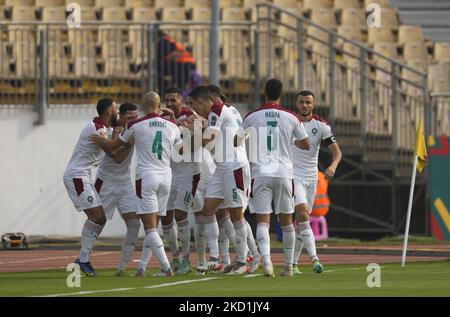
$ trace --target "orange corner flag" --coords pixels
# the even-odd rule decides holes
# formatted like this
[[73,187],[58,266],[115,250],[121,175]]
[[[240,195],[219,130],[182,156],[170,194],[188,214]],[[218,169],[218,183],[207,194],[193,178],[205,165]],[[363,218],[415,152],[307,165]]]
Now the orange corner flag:
[[415,155],[417,156],[418,162],[417,166],[417,170],[421,173],[423,169],[427,164],[428,163],[428,159],[426,145],[424,133],[423,128],[423,123],[420,119],[419,124],[416,136],[416,142]]

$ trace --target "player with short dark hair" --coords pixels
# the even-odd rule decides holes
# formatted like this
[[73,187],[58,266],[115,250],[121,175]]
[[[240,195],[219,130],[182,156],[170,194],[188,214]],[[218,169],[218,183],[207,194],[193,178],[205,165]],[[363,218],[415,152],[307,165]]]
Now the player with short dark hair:
[[336,141],[330,126],[324,119],[313,113],[315,106],[315,98],[313,92],[306,90],[298,92],[295,110],[300,117],[311,140],[311,146],[309,150],[305,150],[292,147],[294,162],[295,199],[296,221],[296,228],[297,234],[295,246],[293,270],[295,274],[300,274],[298,267],[298,258],[304,245],[313,263],[313,271],[320,274],[323,270],[323,266],[319,261],[316,250],[314,235],[310,225],[309,215],[312,211],[317,188],[318,176],[318,159],[321,143],[324,143],[331,151],[333,155],[333,160],[331,164],[324,172],[326,178],[331,179],[334,175],[342,156],[340,149]]
[[[127,276],[126,268],[134,252],[140,227],[140,223],[139,218],[136,214],[137,207],[136,202],[135,189],[131,177],[131,165],[134,146],[130,144],[121,147],[115,151],[113,157],[106,155],[101,162],[97,171],[95,187],[103,204],[103,206],[107,220],[111,220],[116,209],[118,210],[127,227],[127,231],[122,246],[122,255],[117,270],[116,276]],[[138,107],[132,103],[123,103],[119,108],[119,116],[118,125],[115,127],[111,137],[113,139],[118,138],[119,134],[123,132],[129,122],[138,119]]]
[[117,123],[118,110],[115,102],[109,98],[103,98],[98,101],[96,108],[99,116],[92,119],[82,130],[75,148],[64,173],[63,179],[67,192],[75,207],[79,211],[84,211],[88,218],[84,224],[81,234],[81,244],[80,257],[74,262],[79,264],[81,270],[88,276],[96,276],[97,274],[90,263],[89,258],[96,240],[102,231],[106,221],[105,213],[102,206],[102,202],[91,180],[91,169],[99,164],[104,155],[103,148],[107,155],[113,156],[113,153],[96,144],[89,139],[91,134],[106,136]]

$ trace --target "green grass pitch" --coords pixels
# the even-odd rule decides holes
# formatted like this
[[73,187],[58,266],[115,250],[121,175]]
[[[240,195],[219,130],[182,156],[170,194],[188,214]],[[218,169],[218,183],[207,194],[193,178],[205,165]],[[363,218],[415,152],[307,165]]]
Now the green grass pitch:
[[[274,278],[265,278],[261,276],[250,277],[222,275],[213,275],[199,276],[192,273],[186,276],[178,276],[166,278],[156,278],[151,276],[156,270],[148,270],[146,278],[124,277],[114,277],[115,270],[98,270],[100,276],[95,278],[82,277],[80,288],[67,288],[66,279],[70,272],[62,271],[44,271],[25,273],[0,273],[0,296],[43,296],[47,295],[70,296],[143,296],[192,297],[196,296],[239,297],[246,297],[259,296],[265,297],[292,296],[298,297],[311,296],[450,296],[450,262],[409,263],[403,268],[398,264],[381,264],[381,288],[368,288],[366,281],[370,273],[366,271],[366,265],[329,265],[325,267],[325,272],[321,274],[312,273],[311,267],[303,265],[301,269],[303,274],[289,278],[278,276]],[[281,268],[276,268],[276,273],[280,272]],[[263,273],[260,268],[257,274]]]

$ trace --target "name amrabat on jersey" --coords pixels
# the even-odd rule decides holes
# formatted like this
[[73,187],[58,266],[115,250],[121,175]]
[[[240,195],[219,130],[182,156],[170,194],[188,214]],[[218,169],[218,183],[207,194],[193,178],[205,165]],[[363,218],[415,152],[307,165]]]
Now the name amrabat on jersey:
[[165,128],[166,126],[166,122],[156,121],[150,121],[149,124],[150,127],[152,127]]
[[279,118],[280,116],[281,115],[277,112],[265,112],[265,117],[268,118]]

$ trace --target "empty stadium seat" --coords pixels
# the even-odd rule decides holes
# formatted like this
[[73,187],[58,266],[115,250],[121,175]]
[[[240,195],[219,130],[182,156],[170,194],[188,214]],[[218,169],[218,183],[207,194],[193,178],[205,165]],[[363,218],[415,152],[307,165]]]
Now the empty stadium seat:
[[[393,43],[385,43],[377,42],[379,43],[375,43],[373,48],[375,52],[376,52],[390,58],[397,59],[398,59],[398,54],[396,45]],[[374,59],[377,65],[381,67],[383,65],[388,65],[388,68],[390,68],[390,63],[386,64],[387,60],[375,55]]]
[[182,21],[186,20],[186,12],[184,8],[181,8],[167,7],[162,10],[162,20],[165,21]]
[[73,70],[75,74],[75,76],[80,77],[97,77],[99,74],[95,59],[91,57],[76,57],[73,62]]
[[35,43],[28,41],[15,41],[12,45],[13,52],[13,56],[15,68],[15,75],[20,77],[27,78],[33,78],[35,75],[36,67],[35,69],[36,55],[36,50]]
[[306,11],[306,9],[323,8],[331,8],[332,6],[332,1],[328,0],[304,0],[303,3],[303,7]]
[[282,8],[284,9],[289,8],[294,8],[301,9],[302,7],[302,3],[296,0],[273,0],[273,4],[277,5]]
[[359,0],[334,0],[334,8],[337,9],[356,8],[360,8],[360,5]]
[[104,7],[102,11],[102,21],[105,22],[123,22],[127,20],[126,13],[126,9],[122,7]]
[[434,56],[435,60],[440,61],[450,60],[450,43],[448,42],[437,42],[439,43],[435,43],[434,50]]
[[235,30],[230,30],[221,32],[220,41],[222,47],[223,59],[228,60],[232,59],[245,58],[247,57],[245,44],[248,39],[243,33]]
[[211,0],[185,0],[184,7],[189,9],[192,8],[210,8],[211,6]]
[[175,8],[182,7],[182,1],[178,0],[155,0],[154,8],[158,9],[165,8],[163,9],[171,8]]
[[130,77],[129,65],[128,61],[123,59],[117,58],[110,58],[105,61],[104,66],[104,75],[105,75],[109,78],[125,78]]
[[36,15],[34,9],[30,8],[31,7],[20,6],[16,6],[12,8],[12,21],[17,22],[31,22],[36,21]]
[[342,11],[341,20],[341,24],[345,26],[354,26],[361,27],[366,25],[366,20],[364,11],[360,9],[356,8],[344,8]]
[[219,0],[220,8],[224,8],[235,7],[240,7],[241,5],[241,1],[239,0]]
[[96,21],[97,19],[96,9],[91,7],[82,7],[81,10],[81,21],[85,21],[87,22],[92,21]]
[[222,11],[222,20],[223,22],[236,21],[245,21],[245,12],[241,9],[243,8],[231,7],[227,7],[229,8],[224,8]]
[[49,58],[48,63],[48,75],[51,79],[56,78],[67,79],[70,75],[70,66],[69,68],[70,61],[67,57],[64,57],[60,58]]
[[399,34],[398,41],[399,43],[404,44],[410,42],[419,42],[424,41],[424,37],[423,35],[422,28],[419,26],[406,25],[403,25],[399,26]]
[[258,3],[263,3],[267,2],[264,0],[244,0],[243,2],[243,6],[245,10],[250,9],[254,9]]
[[394,42],[394,37],[390,28],[386,28],[380,27],[381,28],[373,27],[369,27],[368,30],[368,42],[369,44],[373,44],[379,42]]
[[80,6],[82,9],[86,7],[95,7],[95,0],[75,0],[77,1],[71,0],[66,0],[65,2],[66,6],[71,3],[75,2],[80,5]]
[[5,6],[8,7],[15,7],[26,6],[30,7],[34,6],[35,2],[34,0],[5,0]]
[[391,7],[389,0],[364,0],[364,5],[365,9],[370,3],[375,3],[379,5],[383,8],[387,8]]
[[[339,26],[338,29],[338,34],[343,36],[349,39],[357,41],[363,41],[363,35],[360,28],[359,28],[355,26]],[[342,41],[338,40],[339,45]]]
[[336,22],[336,18],[334,12],[334,10],[327,8],[316,8],[312,10],[311,17],[311,21],[323,27],[328,28],[335,28],[337,24]]
[[203,8],[198,7],[192,9],[192,19],[194,22],[201,21],[211,21],[211,9],[207,7],[203,7]]
[[100,8],[116,7],[120,7],[124,5],[124,0],[95,0],[95,7]]
[[422,42],[409,42],[404,45],[403,56],[403,57],[405,61],[412,60],[427,60],[428,56],[427,55],[427,50],[425,44]]
[[65,22],[66,18],[65,7],[51,7],[45,6],[42,10],[42,21],[45,22]]
[[65,6],[65,0],[35,0],[35,6],[38,7],[61,7]]
[[135,8],[133,9],[132,20],[135,22],[147,22],[156,20],[156,13],[154,8],[140,7],[139,8]]
[[382,8],[381,11],[381,27],[386,27],[397,28],[399,24],[399,21],[398,16],[395,10],[391,8]]
[[148,8],[153,6],[154,2],[153,0],[125,0],[125,7],[128,8],[139,8],[146,7]]

